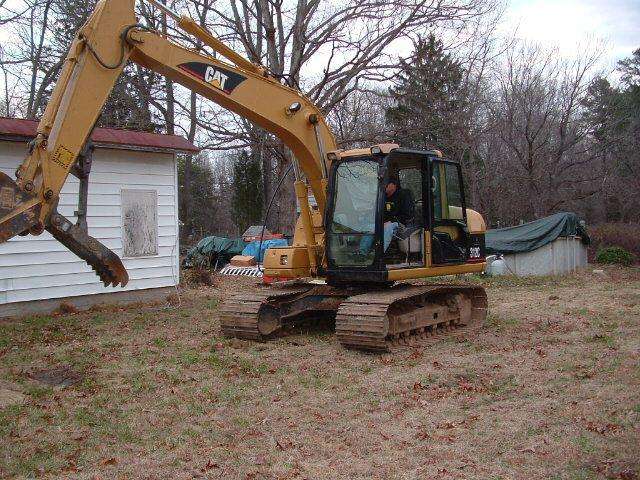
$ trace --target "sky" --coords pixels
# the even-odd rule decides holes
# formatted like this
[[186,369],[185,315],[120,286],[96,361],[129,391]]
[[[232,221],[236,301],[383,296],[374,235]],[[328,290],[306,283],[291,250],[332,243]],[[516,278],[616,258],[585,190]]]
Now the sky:
[[[521,38],[553,47],[558,46],[560,51],[569,55],[573,54],[590,40],[606,41],[605,61],[612,66],[620,59],[631,55],[633,50],[640,47],[640,0],[509,0],[503,27],[507,33],[517,27],[517,35]],[[21,2],[14,0],[7,0],[6,5],[10,6]],[[7,37],[0,32],[0,41]]]
[[[633,51],[640,47],[640,0],[509,0],[501,28],[505,35],[510,35],[515,31],[517,37],[549,47],[557,47],[563,56],[574,57],[584,48],[595,48],[601,44],[603,52],[599,67],[600,73],[615,78],[616,74],[611,75],[618,60],[631,56]],[[8,29],[0,29],[0,42],[8,40]],[[23,2],[19,0],[9,0],[4,4],[10,7]]]
[[511,0],[504,20],[505,28],[516,28],[518,37],[552,47],[558,47],[560,52],[569,56],[574,55],[582,48],[586,47],[589,43],[604,41],[605,47],[602,62],[603,69],[613,69],[616,61],[630,56],[635,49],[640,48],[640,0]]

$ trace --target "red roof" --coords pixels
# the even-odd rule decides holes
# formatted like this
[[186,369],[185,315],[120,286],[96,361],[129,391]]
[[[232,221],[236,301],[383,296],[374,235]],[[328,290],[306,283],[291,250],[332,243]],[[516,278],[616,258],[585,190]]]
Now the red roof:
[[[152,150],[169,150],[185,152],[197,152],[200,150],[186,139],[180,136],[159,134],[130,130],[106,128],[96,128],[92,135],[93,142],[99,145],[103,146],[136,147],[143,150],[147,149]],[[18,137],[22,137],[26,140],[35,137],[37,129],[38,122],[31,120],[0,117],[0,136],[5,135]]]

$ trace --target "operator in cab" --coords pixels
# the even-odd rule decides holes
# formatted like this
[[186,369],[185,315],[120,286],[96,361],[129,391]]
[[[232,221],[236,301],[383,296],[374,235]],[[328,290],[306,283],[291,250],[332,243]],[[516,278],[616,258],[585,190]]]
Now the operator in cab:
[[[394,235],[401,226],[405,227],[414,223],[415,211],[414,202],[410,190],[401,188],[399,181],[391,177],[385,186],[385,200],[383,216],[384,225],[383,238],[385,253],[388,248]],[[373,235],[366,235],[361,239],[359,253],[368,253],[373,246],[374,242]]]
[[415,212],[414,202],[410,190],[401,187],[398,180],[394,178],[390,178],[385,187],[385,192],[386,196],[383,215],[384,225],[384,251],[386,252],[394,235],[400,227],[404,228],[414,222]]
[[390,178],[385,187],[386,199],[383,218],[385,223],[390,222],[399,223],[406,226],[413,222],[415,214],[414,202],[410,191],[400,187],[398,180]]

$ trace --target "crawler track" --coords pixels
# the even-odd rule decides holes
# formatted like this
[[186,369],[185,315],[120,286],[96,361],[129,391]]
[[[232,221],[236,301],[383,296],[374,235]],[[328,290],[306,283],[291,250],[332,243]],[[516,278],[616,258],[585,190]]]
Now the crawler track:
[[441,285],[415,286],[403,284],[384,291],[376,291],[350,297],[341,304],[336,315],[336,334],[341,344],[348,348],[377,352],[390,352],[400,346],[413,343],[428,344],[436,341],[438,337],[480,327],[486,317],[487,299],[484,289],[480,287]]
[[221,319],[222,333],[228,337],[259,341],[263,341],[288,325],[293,325],[303,320],[335,316],[337,337],[341,344],[348,348],[376,352],[389,352],[403,345],[415,343],[426,344],[431,343],[444,335],[458,334],[465,330],[480,328],[486,316],[487,298],[484,289],[480,287],[444,285],[433,285],[419,286],[407,284],[400,284],[390,288],[367,291],[301,283],[281,287],[263,288],[255,293],[238,294],[225,301],[221,308]]
[[259,292],[234,295],[222,304],[220,317],[222,332],[226,337],[258,341],[262,341],[282,327],[279,317],[274,319],[276,312],[269,306],[275,303],[308,291],[313,287],[309,285],[298,286],[282,287],[276,289],[263,287]]

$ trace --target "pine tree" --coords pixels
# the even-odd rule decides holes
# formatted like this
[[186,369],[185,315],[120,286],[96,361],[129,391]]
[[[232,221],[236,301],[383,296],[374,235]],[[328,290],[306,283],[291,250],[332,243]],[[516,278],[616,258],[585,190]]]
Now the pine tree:
[[[214,191],[214,175],[208,159],[203,153],[192,159],[192,178],[188,192],[185,186],[185,156],[178,156],[179,209],[179,217],[183,225],[181,229],[181,236],[185,239],[194,236],[198,239],[203,236],[219,234],[216,219],[220,202]],[[188,197],[196,200],[187,204],[184,199]]]
[[443,44],[432,34],[426,39],[418,39],[413,55],[408,59],[401,61],[400,72],[394,86],[389,93],[395,104],[386,110],[386,118],[395,133],[395,137],[402,146],[422,149],[427,148],[438,148],[451,157],[455,157],[456,129],[460,125],[459,114],[464,105],[463,84],[463,68],[445,50]]
[[250,225],[259,225],[262,221],[263,205],[264,201],[263,197],[262,176],[260,165],[260,161],[255,155],[251,155],[243,150],[235,161],[233,171],[232,196],[232,212],[235,223],[241,233]]
[[609,221],[628,220],[637,216],[640,194],[640,123],[640,49],[636,49],[632,56],[618,62],[618,70],[621,75],[620,85],[613,87],[606,78],[597,77],[591,82],[582,101],[583,111],[583,120],[589,126],[591,139],[591,148],[593,156],[601,160],[603,185],[604,218]]

